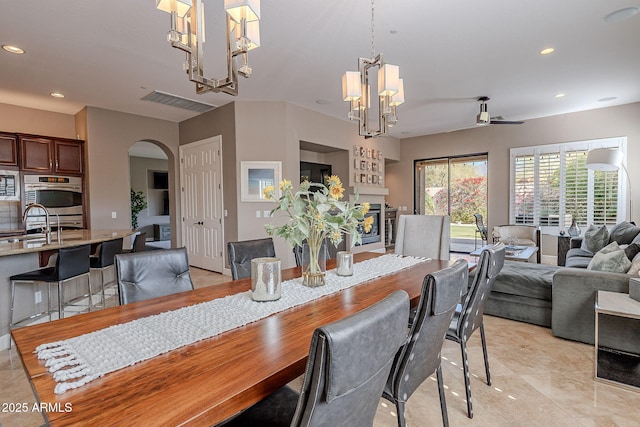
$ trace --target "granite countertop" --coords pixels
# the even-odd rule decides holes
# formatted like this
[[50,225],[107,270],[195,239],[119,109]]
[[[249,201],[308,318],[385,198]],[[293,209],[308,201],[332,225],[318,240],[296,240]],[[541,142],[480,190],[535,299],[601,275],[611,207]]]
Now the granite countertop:
[[45,251],[88,244],[100,243],[106,241],[126,237],[135,233],[135,231],[129,229],[107,230],[101,230],[83,229],[81,230],[62,230],[61,243],[58,243],[58,232],[53,232],[51,236],[52,244],[46,244],[43,235],[16,236],[15,237],[25,238],[16,242],[11,241],[12,237],[0,237],[0,256],[5,256]]

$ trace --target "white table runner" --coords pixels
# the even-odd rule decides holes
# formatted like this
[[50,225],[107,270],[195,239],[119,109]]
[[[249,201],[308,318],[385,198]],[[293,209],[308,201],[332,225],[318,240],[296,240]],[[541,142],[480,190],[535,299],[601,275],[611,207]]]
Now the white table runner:
[[354,275],[349,277],[337,276],[335,270],[327,271],[326,286],[314,288],[303,287],[301,278],[286,281],[282,283],[282,296],[278,301],[254,302],[249,291],[120,324],[66,340],[39,345],[35,351],[39,359],[43,359],[57,383],[54,392],[58,394],[83,385],[106,374],[181,347],[264,318],[276,313],[376,278],[396,272],[428,260],[424,258],[406,257],[389,254],[354,264]]

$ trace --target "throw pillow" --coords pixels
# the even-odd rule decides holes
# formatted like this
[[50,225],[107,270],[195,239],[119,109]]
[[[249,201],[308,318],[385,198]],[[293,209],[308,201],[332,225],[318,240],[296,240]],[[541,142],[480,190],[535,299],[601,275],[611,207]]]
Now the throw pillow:
[[608,242],[609,238],[609,234],[607,229],[605,225],[599,227],[595,225],[590,225],[584,235],[581,245],[581,249],[593,253],[595,253],[605,247]]
[[627,274],[628,274],[636,276],[640,275],[640,254],[637,254],[632,261],[631,266],[627,272]]
[[627,257],[624,251],[620,249],[616,242],[613,242],[605,247],[594,255],[587,268],[589,270],[623,273],[627,273],[632,263]]
[[633,260],[640,251],[640,243],[633,243],[631,244],[630,244],[624,249],[625,253],[629,259],[629,260]]
[[640,232],[640,227],[637,227],[630,223],[626,221],[624,221],[613,226],[609,232],[609,238],[610,242],[616,241],[619,244],[627,244],[631,243],[634,239]]

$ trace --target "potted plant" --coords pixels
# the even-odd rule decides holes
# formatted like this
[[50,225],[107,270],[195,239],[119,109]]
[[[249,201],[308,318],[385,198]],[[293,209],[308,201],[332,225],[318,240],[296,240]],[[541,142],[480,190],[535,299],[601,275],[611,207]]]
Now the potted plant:
[[147,207],[147,203],[146,198],[143,191],[135,191],[132,189],[130,190],[131,210],[131,220],[133,229],[138,229],[138,214]]

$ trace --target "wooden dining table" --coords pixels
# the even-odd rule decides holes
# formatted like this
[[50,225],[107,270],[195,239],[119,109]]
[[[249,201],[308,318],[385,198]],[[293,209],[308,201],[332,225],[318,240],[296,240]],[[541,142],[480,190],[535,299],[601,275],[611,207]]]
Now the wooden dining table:
[[[44,419],[53,426],[88,425],[211,426],[254,404],[304,373],[312,334],[320,326],[344,318],[376,303],[395,290],[402,289],[408,293],[413,305],[417,304],[425,275],[447,267],[449,261],[429,260],[397,272],[355,286],[275,314],[260,320],[180,348],[108,374],[80,387],[61,394],[54,394],[55,382],[42,361],[33,352],[38,345],[70,338],[121,323],[250,290],[251,279],[243,279],[149,300],[115,307],[13,330],[12,335],[38,402],[42,403]],[[282,270],[282,281],[302,276],[300,267]],[[374,253],[355,254],[355,262],[380,256]],[[335,259],[327,262],[327,269],[335,268]]]

